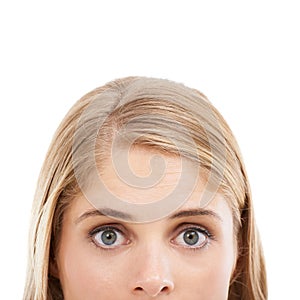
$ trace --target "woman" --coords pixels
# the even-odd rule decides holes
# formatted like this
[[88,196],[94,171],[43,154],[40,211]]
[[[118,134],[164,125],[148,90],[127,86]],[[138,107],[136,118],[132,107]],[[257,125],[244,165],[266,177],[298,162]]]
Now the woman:
[[267,299],[266,275],[263,254],[253,215],[253,208],[249,185],[243,162],[236,142],[228,126],[222,117],[201,93],[180,84],[160,79],[137,77],[116,80],[87,94],[74,105],[60,125],[49,148],[40,176],[33,206],[28,268],[24,299],[36,300],[65,299],[165,299],[237,299],[258,300]]

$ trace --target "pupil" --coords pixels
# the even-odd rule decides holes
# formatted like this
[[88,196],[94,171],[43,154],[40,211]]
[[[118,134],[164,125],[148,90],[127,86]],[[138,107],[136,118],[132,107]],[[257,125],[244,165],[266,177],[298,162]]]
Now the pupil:
[[195,230],[189,230],[191,231],[187,231],[184,235],[184,240],[187,244],[191,245],[195,245],[199,240],[199,236],[198,236],[197,232],[193,231]]
[[103,232],[101,236],[102,242],[107,245],[112,245],[116,240],[116,234],[111,230],[107,230]]

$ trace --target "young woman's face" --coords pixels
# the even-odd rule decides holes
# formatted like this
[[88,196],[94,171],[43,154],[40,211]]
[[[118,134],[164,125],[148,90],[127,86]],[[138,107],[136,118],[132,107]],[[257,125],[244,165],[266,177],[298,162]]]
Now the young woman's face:
[[[227,300],[230,279],[235,266],[236,256],[236,242],[234,237],[232,213],[225,199],[219,193],[205,208],[199,209],[199,198],[205,185],[199,180],[195,189],[183,206],[166,217],[158,221],[138,224],[121,221],[97,213],[91,204],[82,196],[74,199],[64,216],[60,244],[56,259],[57,263],[57,275],[61,282],[65,300],[111,300],[154,299],[191,300]],[[115,173],[113,167],[108,165],[102,175],[102,179],[111,192],[127,201],[138,203],[152,202],[161,199],[173,190],[177,183],[181,170],[181,162],[179,158],[165,155],[166,168],[164,178],[148,192],[123,183]],[[129,162],[133,172],[138,176],[147,176],[149,172],[149,161],[153,153],[137,148],[130,152]],[[175,197],[181,197],[180,193]]]

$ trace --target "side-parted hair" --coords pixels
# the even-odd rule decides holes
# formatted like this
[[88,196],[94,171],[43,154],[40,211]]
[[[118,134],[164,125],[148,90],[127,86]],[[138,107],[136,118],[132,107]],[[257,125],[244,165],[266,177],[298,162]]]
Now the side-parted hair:
[[[123,130],[122,134],[136,145],[151,148],[168,154],[182,155],[213,174],[214,180],[219,183],[219,189],[225,197],[232,210],[234,222],[234,229],[238,250],[236,266],[230,282],[228,300],[267,300],[267,289],[265,265],[260,239],[255,223],[252,200],[248,178],[238,145],[229,127],[224,119],[203,94],[198,91],[168,80],[142,77],[128,77],[113,81],[84,95],[69,111],[56,131],[46,156],[38,181],[32,209],[32,216],[29,237],[29,251],[24,300],[57,300],[64,299],[59,279],[52,275],[51,268],[55,263],[55,257],[58,249],[64,213],[74,198],[81,193],[81,187],[78,183],[78,178],[86,178],[95,161],[91,159],[89,154],[91,142],[98,146],[94,148],[97,163],[101,170],[101,161],[107,156],[116,132]],[[74,140],[84,112],[84,134],[77,136],[76,144]],[[128,123],[130,130],[126,131]]]

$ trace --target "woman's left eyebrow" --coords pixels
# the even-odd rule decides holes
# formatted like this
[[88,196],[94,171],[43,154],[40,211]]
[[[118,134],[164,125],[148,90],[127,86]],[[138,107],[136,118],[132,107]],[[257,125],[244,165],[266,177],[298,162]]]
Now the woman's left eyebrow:
[[169,215],[169,219],[181,218],[182,217],[201,216],[210,216],[218,220],[219,221],[223,222],[223,221],[220,215],[215,212],[211,210],[198,208],[194,208],[196,209],[190,209],[182,210],[178,212],[176,212],[170,216]]

